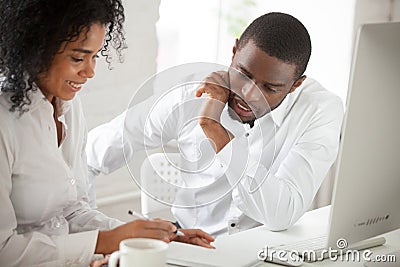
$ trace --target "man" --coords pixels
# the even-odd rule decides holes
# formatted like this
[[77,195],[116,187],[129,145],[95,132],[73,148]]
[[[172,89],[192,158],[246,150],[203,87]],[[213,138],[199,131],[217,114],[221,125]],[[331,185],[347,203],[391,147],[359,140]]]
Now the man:
[[[311,53],[311,42],[307,30],[295,17],[281,13],[269,13],[254,20],[234,44],[231,68],[227,71],[214,72],[199,86],[176,90],[159,100],[150,114],[144,111],[144,103],[133,107],[110,122],[96,128],[89,133],[87,151],[89,168],[93,174],[107,173],[125,165],[125,157],[129,160],[136,151],[160,146],[173,139],[177,140],[181,154],[190,162],[198,162],[190,167],[184,179],[188,189],[179,191],[173,212],[179,224],[186,228],[200,228],[214,235],[224,233],[228,230],[237,231],[263,224],[270,229],[277,231],[286,229],[295,223],[309,208],[325,176],[337,156],[340,131],[343,115],[343,107],[340,99],[323,88],[320,84],[304,75]],[[209,154],[210,148],[214,154]]]

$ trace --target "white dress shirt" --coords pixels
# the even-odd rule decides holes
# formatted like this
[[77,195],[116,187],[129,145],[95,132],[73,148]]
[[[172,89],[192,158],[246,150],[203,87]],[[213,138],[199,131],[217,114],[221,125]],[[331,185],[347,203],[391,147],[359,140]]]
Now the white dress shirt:
[[86,157],[84,149],[86,138],[86,127],[80,102],[77,97],[71,101],[65,102],[58,100],[57,105],[59,110],[58,119],[62,124],[62,139],[60,147],[58,143],[56,126],[53,117],[53,106],[43,95],[40,90],[30,93],[31,104],[28,111],[19,116],[19,112],[10,112],[9,93],[1,93],[0,98],[0,210],[0,266],[88,266],[94,253],[98,233],[98,229],[110,229],[120,224],[118,220],[111,219],[97,211],[90,209],[87,196],[88,187]]
[[[263,224],[272,230],[284,230],[294,224],[309,208],[324,178],[337,156],[341,126],[343,117],[343,106],[340,98],[329,92],[313,79],[307,78],[301,86],[287,96],[280,106],[268,114],[256,120],[252,128],[231,118],[226,107],[221,116],[221,124],[234,135],[234,139],[216,154],[206,137],[196,118],[200,113],[201,106],[206,96],[195,98],[196,86],[181,87],[170,91],[161,98],[155,97],[133,107],[113,120],[90,131],[86,150],[91,174],[109,173],[125,165],[125,159],[130,160],[136,151],[155,148],[175,139],[178,143],[180,152],[187,161],[188,168],[183,176],[186,187],[178,192],[173,213],[180,224],[186,228],[200,228],[212,234],[219,234],[228,231],[235,232]],[[193,208],[178,208],[187,206]]]

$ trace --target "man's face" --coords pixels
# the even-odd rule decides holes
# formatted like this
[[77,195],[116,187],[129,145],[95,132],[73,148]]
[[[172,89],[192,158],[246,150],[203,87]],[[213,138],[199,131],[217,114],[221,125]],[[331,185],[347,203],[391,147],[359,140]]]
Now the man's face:
[[252,125],[254,120],[263,116],[280,105],[288,93],[292,92],[301,84],[305,77],[298,79],[295,77],[296,71],[296,66],[291,64],[286,63],[274,57],[270,56],[259,48],[250,40],[240,49],[236,51],[236,45],[233,50],[234,54],[229,72],[229,79],[231,92],[228,102],[230,109],[230,113],[233,118]]

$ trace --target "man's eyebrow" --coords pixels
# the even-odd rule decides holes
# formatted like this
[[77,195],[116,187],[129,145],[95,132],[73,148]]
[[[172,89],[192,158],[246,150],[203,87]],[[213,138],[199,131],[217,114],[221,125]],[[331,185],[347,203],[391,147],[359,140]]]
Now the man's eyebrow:
[[238,63],[238,66],[241,72],[243,72],[247,75],[251,77],[253,77],[253,75],[245,68],[247,67],[245,67],[240,63]]
[[264,81],[263,82],[263,83],[269,85],[267,86],[276,87],[283,87],[286,85],[282,83],[272,83]]
[[[285,85],[284,83],[276,82],[261,81],[263,84],[267,84],[268,86],[275,87],[284,87]],[[247,75],[251,77],[253,77],[253,74],[246,69],[247,68],[242,65],[243,64],[238,63],[238,66],[241,70],[243,72]]]

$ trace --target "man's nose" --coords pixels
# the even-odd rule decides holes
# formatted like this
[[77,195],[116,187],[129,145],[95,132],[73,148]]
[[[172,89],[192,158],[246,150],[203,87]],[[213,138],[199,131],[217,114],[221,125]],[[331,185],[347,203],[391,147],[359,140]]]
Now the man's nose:
[[242,90],[243,98],[247,101],[251,102],[260,101],[262,97],[262,96],[261,92],[257,85],[253,82],[248,82],[244,87],[243,85]]

